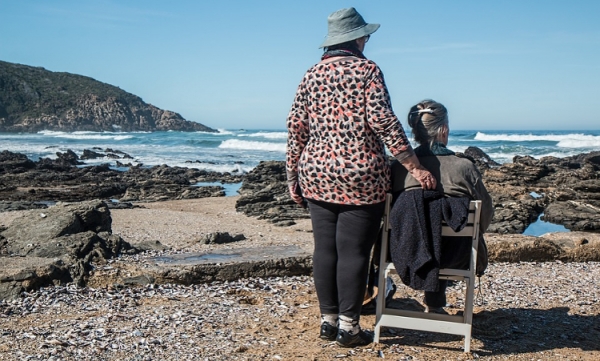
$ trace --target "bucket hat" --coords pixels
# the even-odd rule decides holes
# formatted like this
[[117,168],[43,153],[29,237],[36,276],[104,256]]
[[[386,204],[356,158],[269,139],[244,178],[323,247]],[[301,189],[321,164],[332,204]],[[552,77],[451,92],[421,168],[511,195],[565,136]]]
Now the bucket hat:
[[352,8],[342,9],[337,11],[329,15],[328,20],[328,33],[325,41],[321,44],[320,48],[322,48],[354,40],[374,33],[380,26],[380,24],[370,24],[366,23],[362,16],[357,12],[355,8],[351,7]]

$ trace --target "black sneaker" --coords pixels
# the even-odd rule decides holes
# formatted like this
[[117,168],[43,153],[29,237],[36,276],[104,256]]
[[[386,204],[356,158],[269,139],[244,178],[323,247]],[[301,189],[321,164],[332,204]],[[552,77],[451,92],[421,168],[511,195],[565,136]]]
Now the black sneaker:
[[332,325],[327,322],[323,322],[321,325],[320,334],[320,338],[324,340],[332,341],[336,340],[336,337],[338,333],[338,328]]
[[359,346],[364,346],[369,344],[373,342],[373,336],[369,333],[360,330],[358,334],[352,335],[344,330],[339,330],[336,340],[337,344],[342,347],[347,347],[349,348]]

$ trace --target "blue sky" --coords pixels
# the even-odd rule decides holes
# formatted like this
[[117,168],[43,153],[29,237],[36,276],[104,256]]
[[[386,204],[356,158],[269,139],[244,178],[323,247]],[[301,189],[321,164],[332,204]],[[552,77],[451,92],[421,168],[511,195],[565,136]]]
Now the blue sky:
[[498,130],[596,130],[600,128],[600,20],[600,1],[530,1],[376,1],[272,0],[168,1],[0,0],[0,60],[84,75],[119,87],[158,107],[178,112],[187,119],[215,128],[282,129],[297,86],[304,72],[319,59],[322,51],[318,47],[327,33],[327,16],[335,10],[353,6],[370,22],[382,24],[366,46],[365,55],[376,62],[383,70],[396,113],[406,127],[405,116],[410,106],[425,98],[432,98],[445,104],[449,111],[452,129]]

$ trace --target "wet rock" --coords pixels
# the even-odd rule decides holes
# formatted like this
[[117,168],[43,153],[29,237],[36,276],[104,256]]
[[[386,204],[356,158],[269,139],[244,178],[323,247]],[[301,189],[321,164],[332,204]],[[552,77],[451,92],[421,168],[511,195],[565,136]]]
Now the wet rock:
[[549,205],[545,210],[544,216],[542,218],[543,220],[554,223],[563,225],[570,230],[583,231],[594,231],[600,229],[600,201],[595,200],[586,202],[578,201],[565,201],[555,202]]
[[17,153],[13,153],[5,150],[0,153],[0,173],[8,172],[18,174],[26,171],[35,167],[35,163],[29,159],[26,155]]
[[68,150],[64,153],[58,152],[56,153],[58,161],[73,165],[80,165],[85,163],[79,161],[79,157],[76,154],[76,153],[71,150]]
[[102,158],[106,155],[87,149],[84,149],[81,159],[85,160],[89,159],[93,159]]
[[[129,169],[121,171],[112,168],[110,163],[85,167],[79,167],[73,164],[78,156],[69,150],[60,154],[58,159],[43,158],[36,162],[29,160],[25,155],[6,151],[0,154],[0,199],[5,203],[1,209],[10,210],[10,202],[54,202],[58,201],[77,202],[93,199],[103,199],[113,208],[126,206],[127,202],[148,202],[166,200],[225,196],[224,188],[219,186],[194,186],[199,182],[209,182],[238,183],[242,181],[243,175],[213,172],[189,168],[161,166],[147,167],[129,165]],[[86,155],[79,158],[91,157],[92,152],[98,156],[111,158],[110,153],[123,159],[131,156],[111,148],[104,150],[98,149],[85,151]],[[118,205],[113,200],[119,201],[124,205]],[[23,208],[26,203],[20,203],[19,207]]]
[[[520,233],[543,212],[545,221],[563,225],[570,230],[600,231],[600,168],[598,164],[600,152],[592,152],[564,158],[548,157],[537,159],[527,156],[515,156],[512,163],[484,170],[484,181],[493,198],[496,212],[493,223],[487,231],[502,233]],[[537,194],[536,199],[531,196],[532,192]]]

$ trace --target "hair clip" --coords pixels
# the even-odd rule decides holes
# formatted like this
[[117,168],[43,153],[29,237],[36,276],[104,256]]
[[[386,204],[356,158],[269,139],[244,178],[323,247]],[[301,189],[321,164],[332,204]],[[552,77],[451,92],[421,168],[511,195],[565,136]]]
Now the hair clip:
[[416,111],[411,112],[411,114],[415,113],[419,113],[419,114],[423,113],[427,113],[431,114],[435,112],[430,108],[425,108],[427,109],[420,109]]

